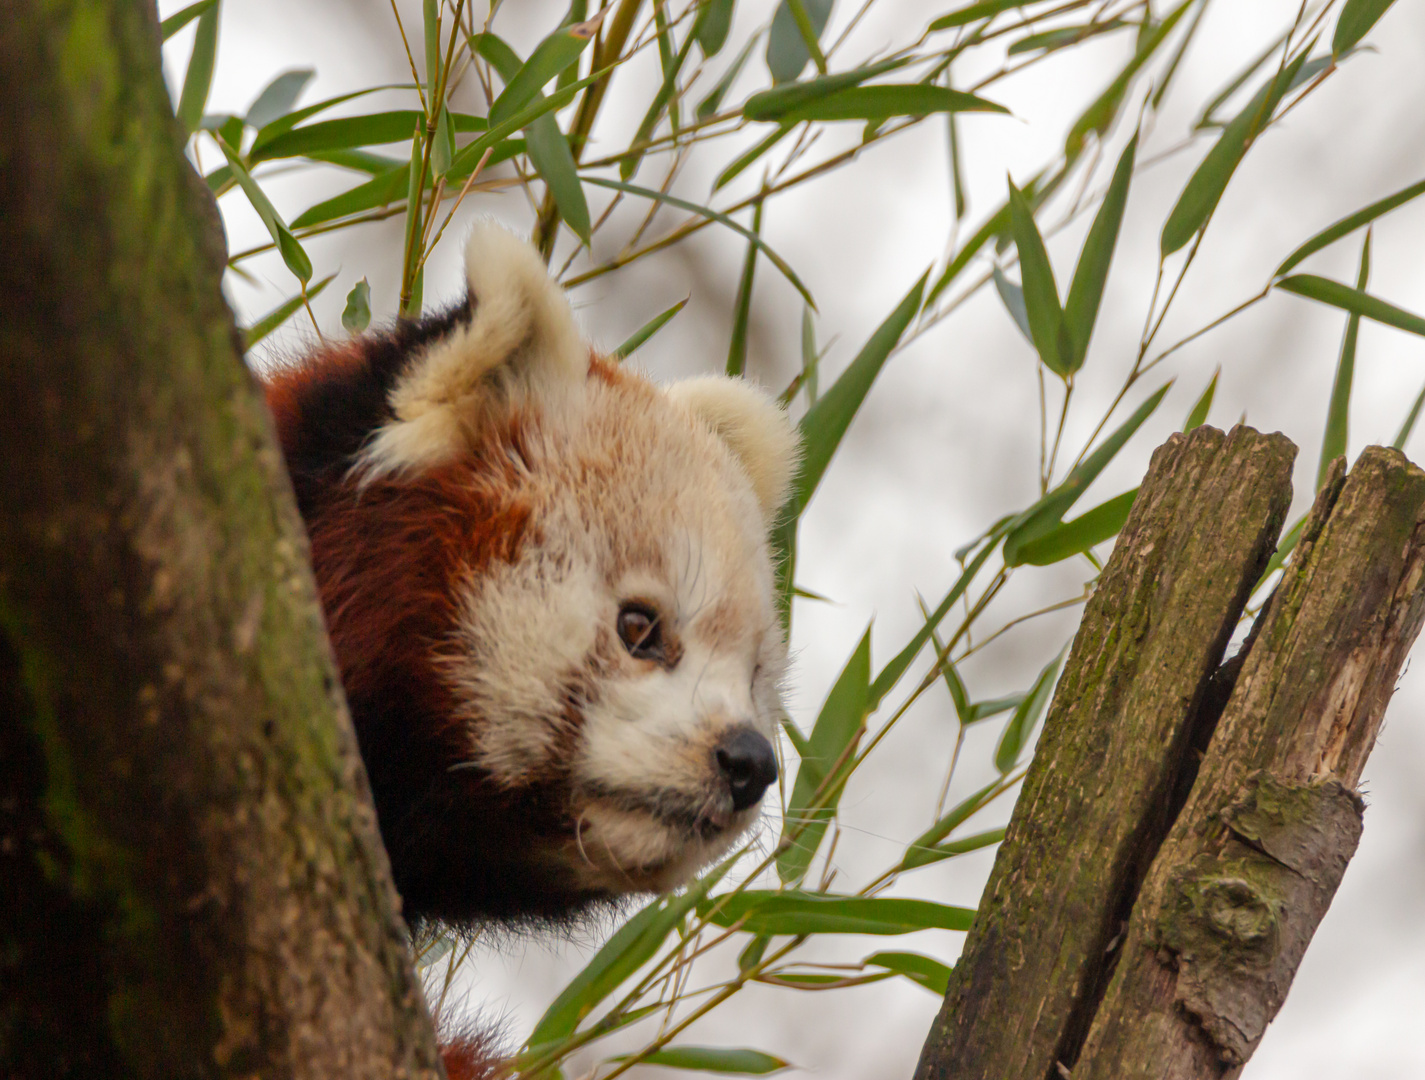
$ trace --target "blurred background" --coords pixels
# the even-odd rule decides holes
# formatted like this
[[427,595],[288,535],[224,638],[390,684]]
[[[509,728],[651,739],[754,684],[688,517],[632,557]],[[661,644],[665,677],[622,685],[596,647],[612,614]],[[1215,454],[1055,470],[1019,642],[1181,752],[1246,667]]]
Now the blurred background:
[[[922,625],[916,594],[935,604],[960,573],[953,550],[1038,497],[1039,407],[1036,355],[990,286],[911,339],[887,364],[802,521],[796,584],[828,599],[795,601],[791,714],[803,731],[870,621],[874,671]],[[1007,175],[1021,186],[1060,152],[1065,131],[1133,53],[1132,33],[1110,34],[1064,51],[984,90],[1013,116],[962,115],[957,122],[967,211],[957,230],[944,118],[867,147],[854,163],[780,194],[766,206],[761,235],[796,269],[818,302],[814,325],[826,387],[917,278],[1004,202]],[[1425,666],[1404,675],[1362,786],[1369,802],[1364,839],[1279,1016],[1244,1074],[1252,1080],[1350,1076],[1366,1080],[1425,1076],[1425,1050],[1415,1032],[1425,1006]],[[1160,333],[1157,352],[1261,291],[1282,257],[1330,222],[1425,175],[1425,4],[1396,3],[1356,54],[1257,143],[1233,179]],[[1344,313],[1276,292],[1175,353],[1133,390],[1130,406],[1173,377],[1167,401],[1098,480],[1083,508],[1130,489],[1220,367],[1210,423],[1282,431],[1300,446],[1293,518],[1310,503]],[[1211,3],[1143,145],[1102,310],[1063,437],[1075,449],[1086,441],[1131,366],[1152,298],[1160,227],[1211,140],[1182,145],[1203,105],[1292,24],[1301,0]],[[826,1080],[909,1077],[939,998],[901,978],[824,993],[753,984],[689,1030],[688,1042],[763,1048]],[[302,103],[412,78],[391,4],[379,0],[250,0],[224,5],[209,111],[242,113],[271,78],[289,69],[316,69]],[[633,358],[660,381],[723,367],[746,241],[718,225],[664,251],[577,286],[571,294],[592,340],[610,348],[684,296],[690,303]],[[931,823],[956,736],[955,715],[943,684],[921,697],[846,789],[833,861],[838,890],[874,879]],[[588,928],[565,937],[482,945],[456,992],[519,1040],[608,929]],[[1358,347],[1348,453],[1392,439],[1425,380],[1425,341],[1364,321]],[[345,294],[361,276],[370,279],[375,322],[395,317],[404,219],[400,217],[303,241],[319,276],[338,275],[310,307],[322,334],[338,336]],[[1073,634],[1081,608],[1073,605],[1011,627],[960,668],[977,700],[1024,689]],[[778,391],[801,369],[802,298],[764,259],[750,307],[748,374]],[[1370,291],[1412,311],[1425,311],[1425,200],[1376,222]],[[473,192],[425,270],[427,307],[459,297],[462,222],[487,213],[527,233],[535,215],[524,188]],[[831,56],[836,70],[912,42],[953,0],[878,0]],[[660,77],[655,49],[621,69],[593,135],[591,155],[626,146]],[[1004,619],[1079,597],[1091,568],[1079,561],[1017,571],[997,602]],[[973,906],[994,858],[989,849],[918,870],[897,882],[893,893]],[[274,252],[247,259],[226,284],[239,321],[247,325],[293,293],[296,284]],[[354,183],[341,169],[275,168],[260,179],[286,219]],[[909,948],[953,962],[964,935],[930,931],[906,940],[824,939],[808,947],[817,959],[852,962],[878,948]],[[505,0],[494,26],[523,55],[560,22],[568,6],[556,0]],[[704,203],[719,168],[762,133],[749,128],[709,155],[688,154],[671,190]],[[564,276],[570,280],[617,253],[647,212],[646,202],[626,200]],[[699,84],[709,86],[772,16],[775,0],[741,0],[726,45]],[[949,800],[989,782],[997,726],[970,728]],[[231,252],[266,244],[269,235],[248,203],[236,193],[220,200]],[[301,314],[253,350],[256,365],[299,355],[318,335]],[[1316,254],[1303,268],[1343,282],[1355,280],[1359,234]],[[1083,214],[1047,240],[1062,288],[1093,215]],[[735,102],[770,84],[759,41],[727,100]],[[828,127],[806,164],[857,145],[862,125]],[[1134,111],[1109,134],[1092,183],[1101,188],[1132,128]],[[176,98],[192,44],[192,27],[172,38],[165,57]],[[412,107],[410,91],[391,90],[332,112]],[[711,200],[724,207],[757,190],[760,163]],[[837,0],[822,42],[835,42],[861,5]],[[956,85],[968,85],[1004,55],[956,66]],[[708,956],[705,980],[733,971],[734,949]],[[976,818],[976,829],[1004,823],[1012,806],[1007,797]],[[618,1049],[612,1042],[565,1070],[573,1078]],[[667,162],[649,160],[634,182],[657,188]],[[483,116],[487,103],[471,79],[460,109]],[[563,229],[551,266],[562,268],[578,242]],[[420,27],[420,4],[396,4],[406,27]],[[683,215],[655,219],[645,238],[664,236]],[[204,172],[222,162],[199,144]],[[769,819],[764,845],[774,845],[780,824]]]

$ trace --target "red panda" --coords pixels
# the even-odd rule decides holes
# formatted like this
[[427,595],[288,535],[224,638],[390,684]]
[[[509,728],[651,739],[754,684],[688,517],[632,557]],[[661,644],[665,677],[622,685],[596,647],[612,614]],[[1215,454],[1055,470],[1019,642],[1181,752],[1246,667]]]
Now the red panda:
[[[527,244],[492,223],[477,225],[466,251],[467,296],[449,310],[323,349],[265,377],[266,392],[309,538],[315,575],[396,883],[408,920],[468,925],[486,920],[556,921],[623,894],[672,889],[731,846],[752,822],[777,772],[773,746],[787,652],[776,609],[768,534],[786,495],[798,456],[795,431],[772,399],[742,380],[703,377],[661,388],[589,348],[562,292]],[[448,1065],[476,1077],[490,1058],[472,1050]]]

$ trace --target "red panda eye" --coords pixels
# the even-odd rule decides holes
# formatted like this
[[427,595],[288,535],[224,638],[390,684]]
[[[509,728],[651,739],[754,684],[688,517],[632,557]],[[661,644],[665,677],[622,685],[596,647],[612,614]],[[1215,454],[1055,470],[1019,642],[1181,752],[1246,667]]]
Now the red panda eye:
[[626,603],[620,609],[617,620],[617,628],[620,639],[634,658],[659,661],[664,658],[664,643],[659,614],[645,603]]

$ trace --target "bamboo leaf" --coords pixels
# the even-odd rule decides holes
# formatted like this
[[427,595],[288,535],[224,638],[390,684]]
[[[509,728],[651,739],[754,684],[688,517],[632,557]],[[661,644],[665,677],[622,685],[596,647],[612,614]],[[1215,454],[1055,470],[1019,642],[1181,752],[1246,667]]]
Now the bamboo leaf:
[[994,760],[995,766],[1001,774],[1007,774],[1017,763],[1030,736],[1047,707],[1051,693],[1067,648],[1067,645],[1041,672],[1025,699],[1015,710],[1005,728],[997,747]]
[[1403,422],[1392,444],[1393,448],[1403,451],[1422,410],[1422,406],[1425,406],[1425,386],[1420,392]]
[[1120,110],[1129,86],[1143,66],[1156,53],[1178,22],[1196,0],[1184,0],[1140,39],[1134,55],[1104,91],[1080,116],[1071,128],[1065,142],[1065,157],[1072,163],[1082,151],[1089,134],[1094,133],[1101,138],[1108,130]]
[[934,31],[962,26],[980,19],[990,17],[1005,11],[1024,7],[1035,0],[982,0],[964,8],[936,19],[929,24],[928,31]]
[[723,100],[742,71],[755,46],[759,36],[755,34],[743,47],[737,56],[708,94],[697,106],[696,115],[699,120],[704,120],[716,114],[721,106]]
[[992,269],[992,280],[997,292],[1010,316],[1028,343],[1033,347],[1034,343],[1033,332],[1030,325],[1022,287],[1010,281],[997,265]]
[[1425,193],[1425,180],[1421,180],[1354,213],[1343,218],[1314,236],[1291,253],[1274,272],[1276,276],[1284,275],[1310,255],[1369,223]]
[[1277,73],[1224,129],[1221,135],[1192,175],[1170,214],[1161,234],[1160,247],[1164,256],[1179,250],[1204,226],[1215,209],[1228,183],[1256,136],[1265,128],[1308,56],[1304,51],[1297,59]]
[[1051,266],[1045,247],[1034,220],[1033,212],[1012,181],[1009,185],[1009,203],[1011,210],[1011,227],[1020,259],[1024,305],[1032,339],[1041,360],[1049,370],[1063,378],[1072,372],[1073,351]]
[[[416,126],[425,126],[424,114],[415,110],[398,110],[324,121],[292,129],[266,140],[260,147],[256,143],[248,159],[254,164],[270,160],[409,141]],[[484,118],[461,114],[444,113],[450,117],[450,124],[455,132],[467,133],[487,130]]]
[[1084,364],[1125,209],[1136,154],[1137,138],[1136,132],[1121,155],[1101,206],[1090,229],[1072,278],[1064,308],[1064,319],[1071,346],[1070,375]]
[[452,163],[451,176],[470,174],[487,149],[496,148],[510,135],[533,124],[536,120],[565,106],[580,92],[605,76],[606,72],[599,71],[557,90],[552,94],[534,101],[510,118],[492,126],[485,134],[460,150]]
[[726,1075],[768,1075],[793,1066],[787,1061],[759,1051],[749,1049],[715,1048],[687,1046],[670,1046],[646,1054],[636,1055],[617,1055],[607,1060],[611,1062],[627,1061],[636,1056],[641,1064],[718,1073]]
[[818,76],[811,79],[780,85],[753,95],[743,105],[743,114],[747,119],[761,121],[775,121],[834,93],[857,85],[869,79],[904,66],[908,61],[904,58],[885,61],[833,75]]
[[986,804],[999,786],[1000,781],[996,780],[971,794],[946,813],[927,830],[908,845],[899,869],[909,870],[936,860],[931,851],[947,836]]
[[162,40],[166,41],[190,22],[216,7],[219,0],[200,0],[164,19],[160,25]]
[[1288,276],[1275,284],[1277,288],[1348,311],[1414,334],[1425,336],[1425,319],[1404,310],[1365,292],[1319,276],[1304,274]]
[[[659,120],[666,111],[675,132],[680,129],[676,97],[677,79],[690,53],[694,38],[690,35],[665,65],[663,82],[651,101],[630,145],[635,147],[651,139]],[[644,149],[631,149],[620,162],[620,176],[627,181],[635,173],[645,153]],[[659,13],[663,10],[661,6],[654,10]],[[666,35],[671,41],[671,30]]]
[[[505,89],[492,104],[488,116],[492,127],[509,120],[534,101],[544,87],[578,59],[597,31],[597,19],[570,26],[560,27],[541,41],[521,67],[505,80]],[[476,43],[476,50],[483,56],[486,52],[482,41]],[[494,36],[482,33],[481,39]]]
[[1070,26],[1028,35],[1013,42],[1007,50],[1007,55],[1019,55],[1041,49],[1046,53],[1079,44],[1093,37],[1131,27],[1136,28],[1137,24],[1118,19],[1108,19],[1074,26]]
[[739,852],[712,869],[680,895],[662,897],[648,904],[619,929],[565,987],[534,1027],[527,1044],[531,1055],[553,1046],[571,1034],[596,1006],[656,954],[663,942],[688,912],[706,902],[707,892],[721,880],[739,857]]
[[803,456],[800,470],[793,489],[791,517],[798,516],[811,499],[830,461],[886,360],[920,309],[921,298],[928,275],[927,271],[871,336],[851,364],[804,415],[799,425],[803,440]]
[[901,975],[922,986],[938,996],[943,997],[947,991],[951,968],[938,960],[917,953],[885,951],[876,953],[865,958],[863,964],[881,967]]
[[246,124],[255,129],[259,129],[291,112],[298,98],[315,74],[314,69],[306,68],[286,71],[271,80],[249,107],[244,118]]
[[1194,126],[1194,130],[1201,130],[1213,126],[1223,126],[1215,118],[1216,112],[1262,68],[1274,54],[1279,51],[1291,35],[1290,28],[1279,36],[1249,64],[1238,72],[1208,104],[1202,111]]
[[1086,551],[1118,534],[1122,529],[1137,493],[1135,488],[1088,511],[1076,518],[1055,527],[1037,539],[1024,544],[1019,548],[1016,565],[1051,565]]
[[631,335],[610,354],[615,359],[620,361],[631,355],[655,334],[685,307],[690,299],[688,295],[649,321]]
[[342,325],[349,333],[358,334],[366,330],[371,322],[370,297],[370,287],[366,277],[362,277],[347,294],[346,303],[341,318]]
[[1346,0],[1333,34],[1332,47],[1333,56],[1339,58],[1358,43],[1391,6],[1394,0]]
[[1306,521],[1305,514],[1287,529],[1278,542],[1277,547],[1253,588],[1253,594],[1261,589],[1271,576],[1284,566],[1299,540]]
[[918,857],[914,867],[901,866],[902,871],[939,862],[998,844],[1003,840],[1006,832],[1005,828],[1001,827],[976,833],[959,839],[944,842],[931,849],[917,852]]
[[996,236],[1007,231],[1010,223],[1010,209],[1007,201],[963,244],[931,289],[926,300],[927,305],[932,304],[988,242]]
[[828,93],[782,114],[783,122],[855,120],[878,121],[895,116],[921,116],[935,113],[960,112],[988,112],[1010,114],[1004,106],[969,93],[935,85],[917,83],[913,84],[880,84],[869,86],[853,86]]
[[[749,242],[745,255],[734,306],[734,318],[725,370],[729,376],[741,376],[745,371],[750,314],[758,250],[755,243]],[[760,199],[754,203],[751,229],[754,236],[760,238],[765,201]]]
[[[780,0],[770,27],[766,59],[768,69],[776,83],[789,82],[799,77],[812,56],[789,0]],[[831,12],[834,0],[801,0],[814,40],[819,39]]]
[[306,295],[299,293],[282,302],[243,331],[243,351],[249,350],[278,328],[304,306],[305,302],[319,295],[334,278],[335,274],[325,278],[307,290]]
[[610,179],[589,177],[584,182],[621,191],[662,202],[695,213],[724,225],[748,239],[769,259],[814,309],[815,302],[808,290],[784,259],[751,231],[727,215],[665,193]]
[[210,90],[215,66],[220,9],[216,3],[199,13],[193,47],[176,111],[176,115],[185,132],[190,133],[198,129]]
[[714,183],[712,190],[714,194],[755,162],[794,129],[794,124],[783,124],[735,159],[719,174]]
[[1209,383],[1188,414],[1183,427],[1184,432],[1190,431],[1206,422],[1215,394],[1221,370],[1219,366],[1215,371]]
[[313,271],[310,259],[274,207],[238,157],[225,141],[219,138],[216,142],[226,158],[233,175],[271,235],[289,270],[304,284],[310,280]]
[[409,84],[383,84],[333,97],[287,113],[268,122],[257,131],[250,154],[259,154],[269,141],[292,130],[299,124],[311,117],[350,100],[385,90],[409,90],[414,88]]
[[[870,629],[869,625],[827,697],[807,741],[807,754],[802,757],[786,808],[781,845],[786,845],[776,862],[779,878],[785,882],[799,881],[806,872],[839,802],[840,792],[834,789],[829,795],[823,785],[832,780],[832,770],[864,732],[867,689],[870,677]],[[812,809],[813,800],[819,803]]]
[[728,36],[734,11],[735,0],[704,0],[698,11],[692,30],[692,36],[696,39],[705,58],[710,58],[720,52],[724,45]]
[[[1316,483],[1318,491],[1326,481],[1332,462],[1346,454],[1348,445],[1349,411],[1361,314],[1353,311],[1348,317],[1333,382],[1325,427]],[[1356,290],[1363,293],[1368,283],[1370,266],[1371,232],[1368,228],[1361,251]]]
[[844,896],[789,890],[771,891],[748,890],[719,899],[723,905],[709,917],[713,924],[725,927],[740,923],[742,929],[750,933],[787,934],[846,933],[884,935],[910,933],[925,929],[967,930],[975,915],[972,909],[911,899]]
[[1168,383],[1153,394],[1121,425],[1075,467],[1064,481],[1019,515],[1015,517],[1007,528],[1003,557],[1008,566],[1018,565],[1021,548],[1050,532],[1061,520],[1064,513],[1071,507],[1138,429],[1158,407],[1172,384]]

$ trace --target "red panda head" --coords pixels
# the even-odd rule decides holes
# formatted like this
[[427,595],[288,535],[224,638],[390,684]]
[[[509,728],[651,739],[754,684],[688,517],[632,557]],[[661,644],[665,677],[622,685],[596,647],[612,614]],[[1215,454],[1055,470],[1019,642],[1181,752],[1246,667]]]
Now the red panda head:
[[313,563],[397,882],[411,913],[459,922],[487,916],[557,917],[604,897],[674,887],[731,846],[756,817],[758,800],[777,774],[773,748],[785,659],[767,538],[795,468],[797,439],[783,412],[760,391],[736,379],[698,379],[663,388],[590,353],[563,294],[525,243],[488,223],[477,228],[467,250],[468,298],[451,312],[326,351],[270,379],[268,393],[312,543]]

